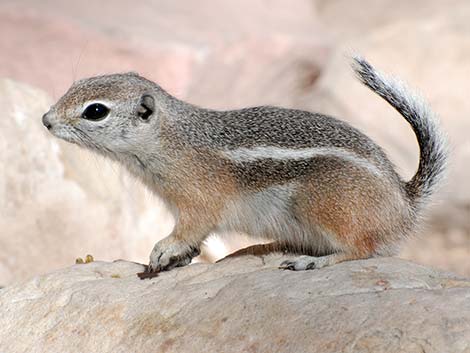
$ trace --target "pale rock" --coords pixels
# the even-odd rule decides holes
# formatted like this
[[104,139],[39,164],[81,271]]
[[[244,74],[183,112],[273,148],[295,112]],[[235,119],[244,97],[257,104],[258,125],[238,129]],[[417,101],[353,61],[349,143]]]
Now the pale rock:
[[29,352],[137,352],[307,352],[314,353],[343,352],[374,353],[391,352],[466,353],[470,351],[470,280],[394,258],[386,258],[347,262],[319,270],[296,272],[280,270],[276,267],[284,258],[276,254],[263,257],[248,256],[229,259],[215,264],[196,264],[166,272],[150,280],[139,280],[135,273],[143,270],[143,266],[127,262],[98,262],[61,269],[0,290],[0,351],[12,353]]
[[[443,2],[439,0],[357,0],[353,1],[349,0],[313,0],[315,11],[322,23],[329,24],[328,28],[328,32],[340,42],[349,41],[353,42],[359,38],[373,34],[375,32],[381,32],[384,28],[392,27],[398,23],[406,22],[412,24],[438,16],[445,17],[451,19],[455,16],[465,16],[465,12],[461,12],[461,10],[468,7],[468,1],[464,0],[451,0],[451,2]],[[419,41],[415,45],[420,46]],[[406,55],[405,51],[402,55]]]

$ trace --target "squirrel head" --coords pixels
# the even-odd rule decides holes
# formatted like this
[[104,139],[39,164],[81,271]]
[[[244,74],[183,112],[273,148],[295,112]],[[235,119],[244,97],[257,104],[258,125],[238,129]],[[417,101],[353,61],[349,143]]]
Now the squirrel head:
[[74,83],[66,93],[42,118],[43,123],[52,134],[67,141],[92,149],[105,154],[135,153],[146,144],[154,143],[158,130],[160,108],[156,99],[164,92],[158,85],[134,73],[125,73],[100,76],[80,80]]

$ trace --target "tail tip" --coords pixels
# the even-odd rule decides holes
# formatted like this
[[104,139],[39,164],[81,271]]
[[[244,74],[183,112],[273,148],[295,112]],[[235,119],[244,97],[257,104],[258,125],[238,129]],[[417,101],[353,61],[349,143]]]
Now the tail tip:
[[351,66],[355,73],[364,81],[364,77],[371,76],[375,71],[371,64],[361,55],[359,54],[352,54],[351,57]]

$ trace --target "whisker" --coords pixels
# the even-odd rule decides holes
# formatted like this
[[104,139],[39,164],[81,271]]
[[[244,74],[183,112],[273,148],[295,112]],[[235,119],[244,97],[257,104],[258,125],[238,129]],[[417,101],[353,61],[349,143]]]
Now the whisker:
[[77,82],[76,81],[79,64],[80,64],[82,56],[86,50],[88,45],[89,41],[87,40],[81,50],[78,57],[76,64],[72,68],[73,79],[73,83]]

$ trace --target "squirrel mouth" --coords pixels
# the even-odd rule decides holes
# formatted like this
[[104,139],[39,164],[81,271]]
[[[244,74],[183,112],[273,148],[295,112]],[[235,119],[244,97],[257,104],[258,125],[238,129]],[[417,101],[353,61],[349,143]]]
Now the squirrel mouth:
[[47,127],[49,132],[56,137],[68,142],[73,143],[79,145],[84,145],[85,143],[84,135],[79,132],[75,129],[67,126],[63,126],[62,124],[53,124],[49,127]]

